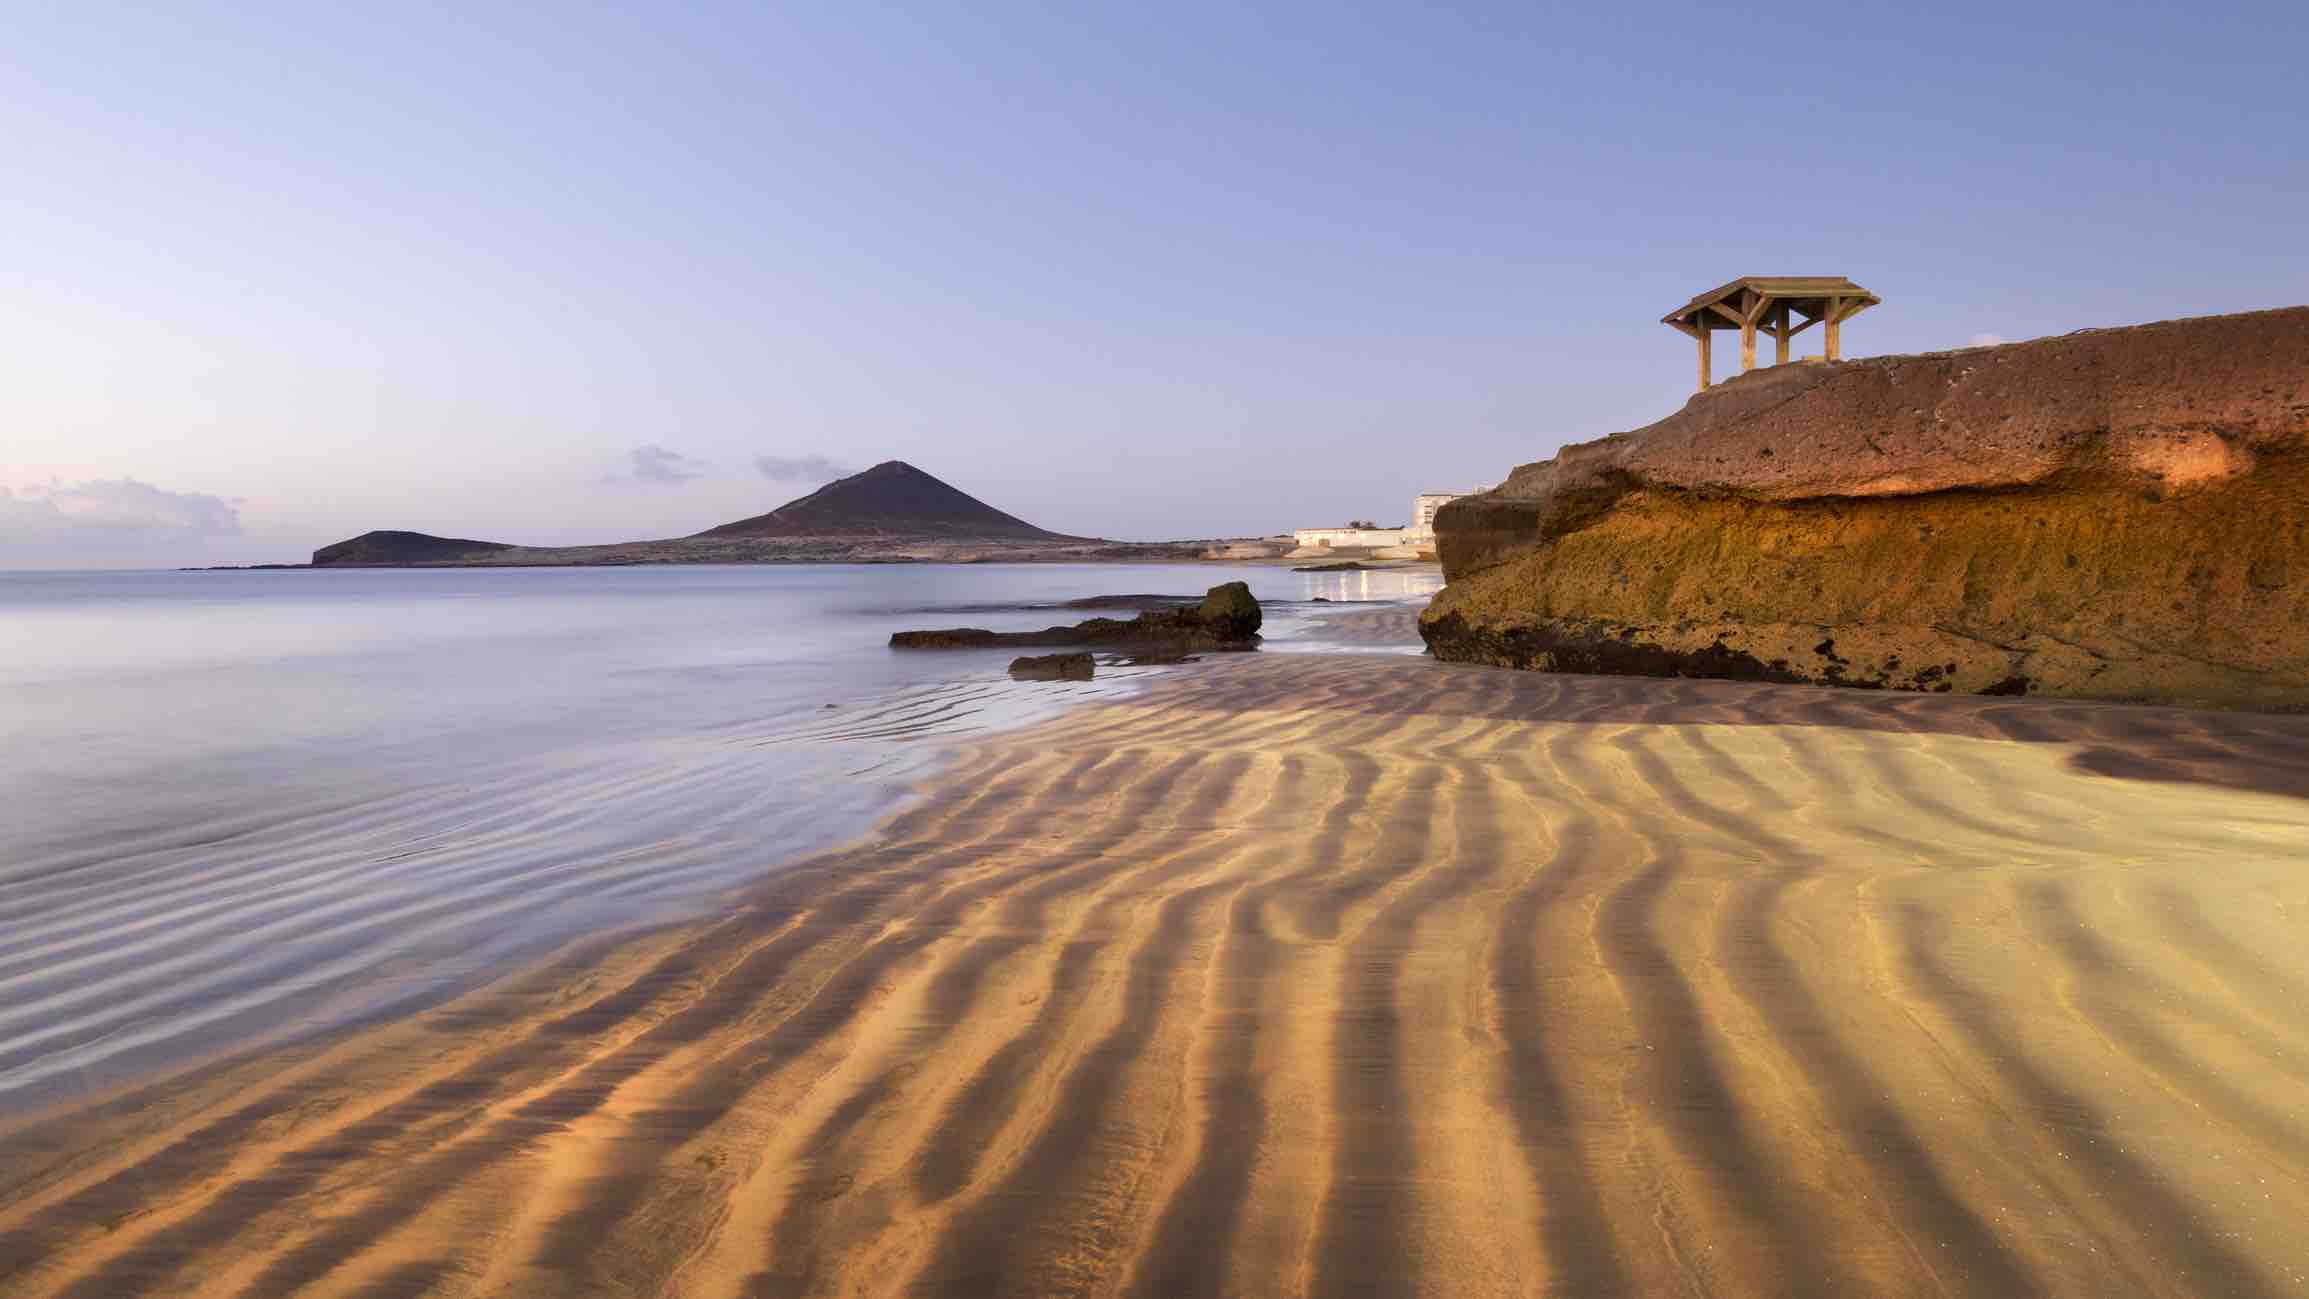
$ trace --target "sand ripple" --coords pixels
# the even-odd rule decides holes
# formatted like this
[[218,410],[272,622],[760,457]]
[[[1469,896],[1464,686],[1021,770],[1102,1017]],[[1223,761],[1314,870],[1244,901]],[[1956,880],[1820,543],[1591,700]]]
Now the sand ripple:
[[[1604,1294],[2268,1295],[2309,1284],[2309,725],[2293,719],[1700,683],[1516,675],[1374,656],[1235,657],[1024,732],[972,739],[922,797],[868,839],[770,879],[715,921],[594,944],[416,1017],[225,1064],[0,1136],[0,1295]],[[201,879],[147,905],[156,921],[115,953],[72,948],[99,895],[57,898],[0,954],[0,977],[58,996],[40,971],[64,960],[116,980],[100,1000],[207,1003],[147,967],[166,967],[179,920],[215,903]],[[427,923],[421,891],[374,914],[310,921],[314,871],[246,882],[279,893],[280,920],[353,932]],[[329,812],[314,823],[315,857],[406,838],[405,808]],[[483,843],[517,832],[480,799],[430,832]],[[506,905],[530,889],[617,887],[609,875],[507,879]],[[798,723],[826,734],[872,735],[904,712]]]
[[80,1091],[136,1066],[194,1055],[216,1044],[292,1034],[436,1001],[585,931],[692,916],[702,903],[801,849],[828,847],[871,825],[934,746],[1056,711],[1058,702],[1121,693],[1145,673],[1111,668],[1092,686],[1021,685],[992,674],[918,686],[828,709],[746,719],[701,736],[609,744],[540,759],[510,770],[333,802],[285,803],[123,841],[114,833],[0,864],[0,1102]]

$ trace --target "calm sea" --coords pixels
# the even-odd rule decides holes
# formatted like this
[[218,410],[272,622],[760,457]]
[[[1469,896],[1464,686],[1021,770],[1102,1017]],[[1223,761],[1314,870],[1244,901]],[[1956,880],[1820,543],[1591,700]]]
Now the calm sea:
[[1031,721],[1182,668],[1105,670],[1088,685],[1009,682],[1006,652],[892,652],[890,631],[925,626],[1039,627],[1092,615],[1042,606],[1105,593],[1189,593],[1240,576],[1267,605],[1271,651],[1361,647],[1326,640],[1328,601],[1422,602],[1440,582],[1431,571],[1301,575],[1269,566],[885,566],[0,574],[0,1104],[52,1100],[227,1043],[269,1039],[436,1000],[578,933],[694,915],[744,879],[854,836],[895,805],[953,739]]

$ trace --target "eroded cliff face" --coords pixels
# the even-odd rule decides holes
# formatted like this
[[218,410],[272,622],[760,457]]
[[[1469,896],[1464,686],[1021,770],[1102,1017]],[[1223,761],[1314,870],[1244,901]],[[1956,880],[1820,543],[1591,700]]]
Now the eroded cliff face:
[[1436,521],[1448,585],[1422,617],[1422,632],[1438,657],[1560,671],[1719,677],[1937,691],[2023,693],[2272,708],[2309,706],[2309,307],[2096,331],[1992,348],[1759,370],[1699,395],[1671,418],[1522,467],[1495,491],[1450,503]]

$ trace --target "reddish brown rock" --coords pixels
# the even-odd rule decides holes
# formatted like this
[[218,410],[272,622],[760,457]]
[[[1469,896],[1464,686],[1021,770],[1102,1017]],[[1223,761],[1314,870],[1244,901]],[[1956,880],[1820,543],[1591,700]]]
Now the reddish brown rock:
[[1676,416],[1521,467],[1495,491],[1449,503],[1436,519],[1447,585],[1421,621],[1438,657],[1551,669],[2278,707],[2309,706],[2309,307],[2079,333],[1993,348],[1762,369],[1695,396]]

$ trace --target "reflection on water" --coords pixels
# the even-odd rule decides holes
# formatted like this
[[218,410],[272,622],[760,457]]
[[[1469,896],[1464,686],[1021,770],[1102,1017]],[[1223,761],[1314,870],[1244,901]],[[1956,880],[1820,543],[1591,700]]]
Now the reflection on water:
[[891,610],[971,605],[975,624],[1008,630],[1049,625],[1056,603],[1111,592],[1189,593],[1241,576],[1266,603],[1273,648],[1368,647],[1388,606],[1432,591],[1432,572],[1295,574],[1280,569],[1163,566],[849,566],[638,569],[0,575],[0,780],[13,806],[0,828],[0,1101],[42,1099],[156,1060],[432,1000],[576,933],[689,915],[750,874],[853,836],[892,806],[943,742],[1126,690],[1155,669],[1104,668],[1090,684],[1013,683],[1004,651],[895,654],[883,642],[923,619]]

